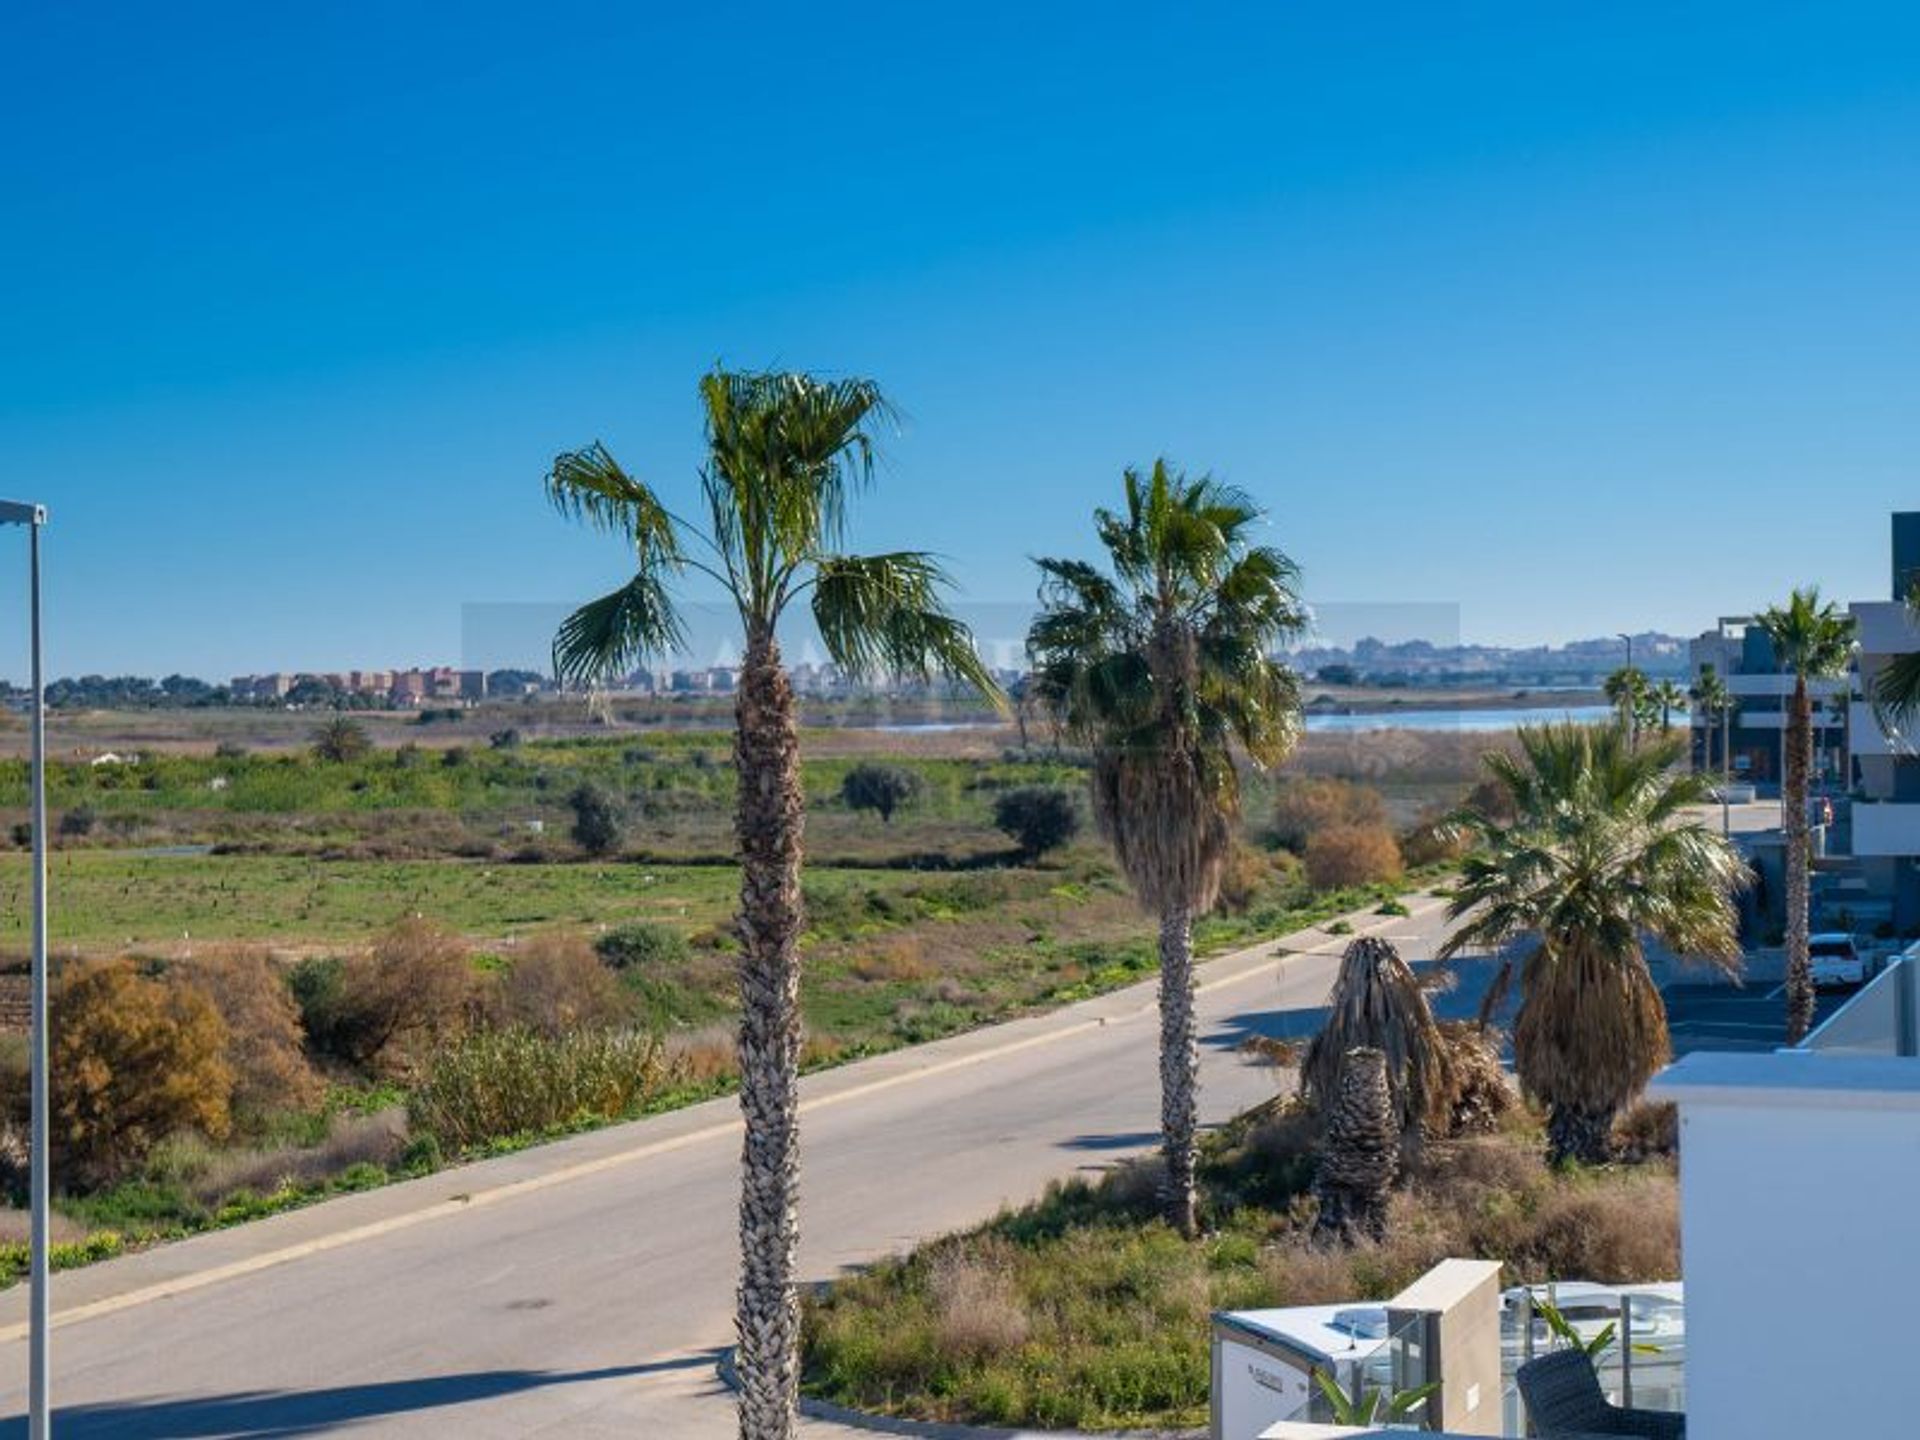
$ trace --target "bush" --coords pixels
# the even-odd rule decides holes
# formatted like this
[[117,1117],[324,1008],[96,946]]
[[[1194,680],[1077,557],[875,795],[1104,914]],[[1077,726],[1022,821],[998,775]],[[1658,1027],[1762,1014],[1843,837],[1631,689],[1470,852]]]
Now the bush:
[[549,935],[536,937],[526,943],[500,981],[501,1014],[508,1025],[521,1027],[552,1040],[577,1031],[612,1028],[627,1019],[633,1009],[630,995],[585,942],[578,938]]
[[1219,908],[1227,914],[1245,914],[1275,889],[1297,881],[1300,862],[1289,852],[1265,852],[1235,840],[1223,869],[1219,889]]
[[1385,826],[1340,824],[1317,832],[1307,844],[1304,860],[1310,883],[1318,890],[1336,890],[1391,881],[1403,874],[1402,858],[1392,832]]
[[839,793],[841,801],[852,811],[876,811],[884,823],[889,823],[895,809],[909,802],[920,792],[920,779],[915,773],[900,766],[872,763],[854,765],[843,777]]
[[1420,867],[1438,864],[1450,864],[1463,858],[1471,845],[1466,835],[1439,821],[1428,821],[1414,826],[1402,836],[1399,843],[1403,859],[1409,866]]
[[1077,834],[1080,822],[1078,810],[1070,793],[1063,788],[1046,786],[1025,786],[1008,791],[997,797],[994,807],[994,825],[1015,841],[1026,861],[1036,860],[1047,851],[1064,846]]
[[613,799],[598,787],[589,783],[580,785],[569,795],[567,803],[574,816],[571,832],[572,839],[590,855],[599,856],[613,852],[622,844],[623,828],[619,810]]
[[1280,785],[1274,804],[1271,837],[1277,845],[1303,855],[1315,834],[1339,826],[1387,826],[1388,814],[1383,797],[1373,788],[1342,779],[1305,777],[1286,780]]
[[234,1073],[226,1057],[229,1035],[216,1004],[203,990],[181,978],[161,979],[142,975],[129,959],[72,964],[60,977],[50,998],[50,1093],[53,1145],[65,1174],[93,1185],[119,1177],[138,1165],[158,1143],[177,1131],[192,1129],[218,1139],[230,1132]]
[[[62,838],[84,838],[91,834],[97,823],[96,813],[90,806],[83,804],[62,812],[55,832]],[[31,828],[29,823],[27,831],[27,844],[31,845]]]
[[312,743],[314,756],[323,762],[345,764],[364,758],[372,750],[372,743],[364,727],[354,720],[344,717],[339,717],[326,721],[314,731]]
[[1466,800],[1466,808],[1494,821],[1511,824],[1515,819],[1517,814],[1513,796],[1507,786],[1497,778],[1488,777],[1480,780],[1473,786]]
[[234,1075],[231,1106],[235,1121],[243,1128],[254,1128],[276,1113],[310,1107],[318,1101],[323,1086],[305,1054],[301,1012],[284,975],[264,953],[241,951],[226,955],[199,958],[179,966],[177,971],[201,988],[216,1004],[229,1035],[226,1057]]
[[681,932],[668,925],[645,921],[629,923],[609,931],[594,942],[594,949],[602,961],[616,970],[658,970],[685,962],[690,954],[690,944]]
[[342,959],[331,957],[306,961],[296,967],[290,979],[312,1049],[368,1072],[398,1073],[419,1060],[438,1042],[462,1032],[472,1023],[476,1000],[475,979],[465,947],[458,938],[415,916],[397,922],[377,937],[370,951]]
[[664,1074],[659,1045],[653,1037],[635,1033],[598,1033],[549,1038],[519,1029],[479,1032],[436,1050],[407,1103],[413,1130],[432,1134],[453,1149],[467,1149],[508,1137],[537,1134],[587,1119],[618,1119],[631,1113],[660,1089]]

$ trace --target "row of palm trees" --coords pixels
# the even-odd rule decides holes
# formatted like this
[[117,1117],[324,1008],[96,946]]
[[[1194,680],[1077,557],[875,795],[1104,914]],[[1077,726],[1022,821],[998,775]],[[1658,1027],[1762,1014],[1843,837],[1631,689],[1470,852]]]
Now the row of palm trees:
[[[954,678],[1005,704],[970,635],[946,604],[947,576],[925,551],[858,553],[844,548],[852,498],[872,481],[877,433],[892,413],[873,381],[716,370],[700,381],[707,444],[694,514],[680,513],[597,442],[557,457],[545,485],[562,513],[620,538],[630,554],[631,578],[567,618],[555,638],[555,668],[564,681],[594,683],[682,644],[681,585],[696,575],[717,586],[737,610],[743,658],[736,694],[737,842],[741,860],[738,1059],[744,1124],[736,1330],[742,1440],[790,1440],[796,1429],[800,1320],[796,1278],[803,826],[796,703],[779,650],[780,624],[805,610],[831,658],[850,674]],[[1286,757],[1301,728],[1297,680],[1272,654],[1307,626],[1293,562],[1255,538],[1263,514],[1242,492],[1159,464],[1124,476],[1122,507],[1094,514],[1104,561],[1040,559],[1040,611],[1028,635],[1033,702],[1092,757],[1092,809],[1139,900],[1159,921],[1162,1109],[1166,1216],[1185,1234],[1196,1229],[1197,1060],[1192,925],[1217,896],[1240,798],[1236,755],[1267,767]],[[1461,923],[1446,951],[1531,939],[1514,966],[1523,997],[1514,1043],[1522,1083],[1548,1105],[1551,1143],[1564,1156],[1597,1156],[1616,1113],[1665,1058],[1665,1020],[1644,960],[1642,935],[1725,966],[1738,960],[1730,898],[1743,873],[1729,846],[1682,813],[1705,795],[1699,777],[1677,772],[1679,741],[1639,744],[1628,726],[1550,726],[1522,733],[1522,758],[1490,761],[1516,800],[1517,822],[1460,817],[1477,843],[1451,911]],[[1811,643],[1781,648],[1812,672],[1825,654]]]
[[[804,832],[797,712],[778,643],[780,623],[804,604],[830,657],[852,675],[949,676],[1004,704],[965,627],[945,605],[946,576],[926,552],[853,553],[843,548],[851,498],[872,479],[876,430],[891,414],[873,382],[716,370],[700,382],[707,440],[697,517],[681,515],[598,443],[558,456],[545,485],[561,512],[621,538],[634,568],[624,585],[572,613],[555,638],[555,668],[563,680],[592,683],[677,647],[684,638],[678,588],[692,574],[716,584],[738,611],[744,657],[736,693],[737,843],[741,859],[738,1059],[744,1128],[736,1330],[742,1440],[788,1440],[796,1424],[800,1311],[794,1271],[797,1242],[800,885]],[[1166,1214],[1186,1234],[1196,1227],[1197,1041],[1191,923],[1215,901],[1239,801],[1235,751],[1264,766],[1283,759],[1298,736],[1300,707],[1294,674],[1270,655],[1306,627],[1291,560],[1253,539],[1262,514],[1243,494],[1205,477],[1190,480],[1162,464],[1124,476],[1124,506],[1094,517],[1107,564],[1042,559],[1042,609],[1029,638],[1036,696],[1065,734],[1092,752],[1093,811],[1143,905],[1159,919]]]

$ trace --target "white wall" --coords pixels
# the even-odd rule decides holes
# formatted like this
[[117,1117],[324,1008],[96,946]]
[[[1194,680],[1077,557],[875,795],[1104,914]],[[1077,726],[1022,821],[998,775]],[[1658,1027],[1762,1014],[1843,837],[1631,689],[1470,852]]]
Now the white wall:
[[1686,1282],[1688,1427],[1689,1440],[1813,1440],[1816,1436],[1909,1438],[1916,1434],[1915,1306],[1920,1293],[1920,1229],[1912,1218],[1920,1190],[1920,1061],[1797,1054],[1691,1056],[1663,1074],[1655,1092],[1681,1103],[1683,1270]]

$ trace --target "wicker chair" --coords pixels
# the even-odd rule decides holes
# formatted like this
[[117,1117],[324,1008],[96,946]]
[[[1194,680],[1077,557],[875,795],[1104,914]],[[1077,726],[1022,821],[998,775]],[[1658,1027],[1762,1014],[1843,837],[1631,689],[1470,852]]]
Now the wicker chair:
[[1590,1358],[1580,1349],[1563,1349],[1537,1358],[1521,1366],[1514,1378],[1535,1433],[1542,1437],[1630,1436],[1653,1440],[1685,1440],[1685,1416],[1669,1412],[1626,1408],[1607,1402]]

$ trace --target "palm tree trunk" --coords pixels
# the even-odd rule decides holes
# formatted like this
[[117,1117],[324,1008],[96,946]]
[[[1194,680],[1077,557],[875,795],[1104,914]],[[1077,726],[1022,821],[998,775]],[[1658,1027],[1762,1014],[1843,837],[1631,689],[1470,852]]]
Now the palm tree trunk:
[[1787,749],[1783,781],[1785,800],[1783,819],[1786,847],[1785,907],[1787,1043],[1798,1044],[1811,1028],[1815,1004],[1809,957],[1809,887],[1810,847],[1807,814],[1811,732],[1809,699],[1804,678],[1797,676],[1788,720]]
[[1168,907],[1161,917],[1159,941],[1161,1045],[1162,1127],[1166,1175],[1164,1200],[1167,1219],[1182,1235],[1192,1236],[1197,1231],[1197,1123],[1198,1049],[1194,1010],[1194,977],[1190,912],[1182,905]]
[[740,1440],[790,1440],[796,1430],[799,1306],[794,1274],[797,1241],[799,1008],[797,943],[803,920],[800,875],[804,823],[793,694],[772,634],[749,635],[736,704],[737,836],[742,862],[739,980],[741,1008],[738,1049],[744,1133],[740,1214],[741,1271],[736,1316]]
[[1609,1109],[1590,1109],[1556,1102],[1549,1109],[1547,1128],[1550,1161],[1554,1163],[1573,1161],[1593,1165],[1604,1164],[1612,1158],[1612,1132],[1616,1113]]

